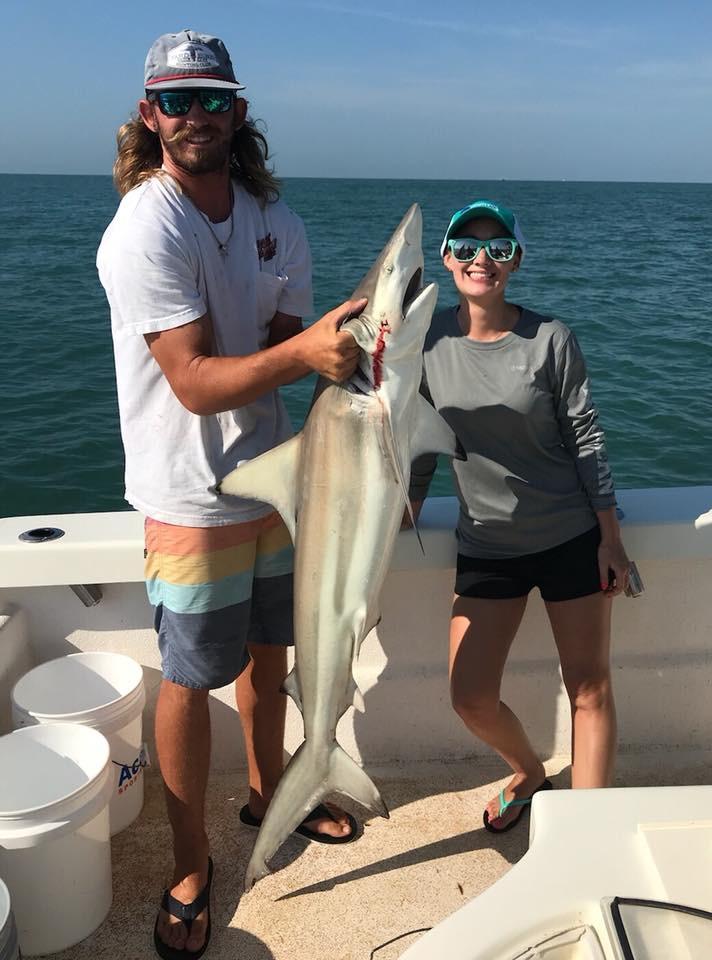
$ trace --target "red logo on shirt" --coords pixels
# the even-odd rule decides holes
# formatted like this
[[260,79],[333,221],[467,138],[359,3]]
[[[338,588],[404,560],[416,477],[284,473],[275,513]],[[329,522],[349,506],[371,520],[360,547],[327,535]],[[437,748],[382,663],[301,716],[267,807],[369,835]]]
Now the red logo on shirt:
[[269,232],[264,238],[257,240],[257,250],[260,261],[269,261],[275,257],[277,249],[277,238],[272,238]]

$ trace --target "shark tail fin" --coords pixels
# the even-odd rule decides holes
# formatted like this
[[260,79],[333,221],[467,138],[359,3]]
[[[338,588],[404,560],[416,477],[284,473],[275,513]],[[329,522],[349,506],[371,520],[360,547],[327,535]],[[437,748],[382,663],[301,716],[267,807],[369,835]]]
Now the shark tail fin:
[[375,814],[388,818],[389,814],[377,788],[365,771],[333,740],[327,751],[314,751],[306,741],[298,749],[286,767],[265,815],[246,871],[245,886],[247,891],[260,879],[269,873],[268,862],[286,839],[313,809],[328,795],[341,794],[351,798]]
[[389,818],[388,810],[377,788],[368,775],[335,741],[329,759],[329,770],[324,795],[330,792],[346,795],[357,802],[376,815]]

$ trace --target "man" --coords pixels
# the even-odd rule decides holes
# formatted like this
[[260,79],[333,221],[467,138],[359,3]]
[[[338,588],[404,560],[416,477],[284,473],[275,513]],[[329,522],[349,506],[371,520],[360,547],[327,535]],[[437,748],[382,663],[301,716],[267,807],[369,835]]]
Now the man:
[[[146,577],[162,658],[163,679],[156,709],[156,742],[173,836],[175,871],[157,918],[154,939],[160,957],[200,957],[210,935],[209,898],[212,868],[204,822],[204,802],[210,756],[209,690],[235,681],[249,769],[249,800],[240,815],[244,823],[258,827],[281,773],[286,698],[278,691],[286,673],[286,645],[292,642],[291,541],[281,519],[263,504],[216,496],[214,484],[240,463],[287,439],[292,431],[277,388],[315,371],[336,381],[349,377],[357,365],[358,346],[339,324],[364,308],[366,300],[348,301],[303,331],[300,318],[311,310],[311,261],[302,221],[278,200],[278,185],[266,167],[267,143],[249,119],[226,47],[221,40],[187,30],[162,36],[152,45],[145,63],[145,96],[138,104],[139,116],[120,129],[114,177],[123,199],[101,242],[96,264],[110,304],[122,435],[126,462],[126,500],[146,516]],[[354,839],[356,822],[346,814],[321,807],[300,828],[301,834],[330,843]]]

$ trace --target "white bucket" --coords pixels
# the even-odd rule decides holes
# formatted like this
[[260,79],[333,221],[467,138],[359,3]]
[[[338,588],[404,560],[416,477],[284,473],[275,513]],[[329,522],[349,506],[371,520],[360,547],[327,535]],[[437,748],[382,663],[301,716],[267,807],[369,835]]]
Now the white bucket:
[[11,907],[9,891],[0,878],[0,960],[19,960],[19,950],[17,932]]
[[32,656],[26,611],[7,603],[0,613],[0,736],[13,730],[11,704],[11,692],[14,685],[22,676],[34,666],[35,662]]
[[0,873],[8,884],[22,953],[39,956],[64,950],[88,936],[104,921],[112,902],[111,852],[109,836],[109,801],[112,779],[108,740],[98,731],[87,727],[62,723],[31,726],[0,737],[0,769],[3,775],[0,790]]
[[109,741],[114,772],[114,786],[110,806],[110,828],[112,836],[125,828],[134,821],[142,809],[144,796],[143,769],[145,762],[142,746],[142,713],[146,698],[141,666],[129,656],[105,652],[89,652],[68,655],[41,664],[30,671],[15,684],[12,693],[13,726],[17,728],[38,723],[57,722],[80,724],[98,729]]

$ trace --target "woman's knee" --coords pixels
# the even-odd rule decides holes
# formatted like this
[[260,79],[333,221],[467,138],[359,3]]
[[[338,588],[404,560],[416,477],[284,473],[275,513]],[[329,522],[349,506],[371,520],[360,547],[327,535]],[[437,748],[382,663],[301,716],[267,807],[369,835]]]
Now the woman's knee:
[[595,677],[565,677],[564,681],[572,708],[581,711],[597,712],[608,709],[613,701],[613,694],[610,673]]
[[486,729],[496,721],[499,707],[499,696],[495,697],[452,683],[450,689],[451,703],[454,710],[467,725],[471,727]]

